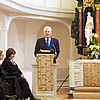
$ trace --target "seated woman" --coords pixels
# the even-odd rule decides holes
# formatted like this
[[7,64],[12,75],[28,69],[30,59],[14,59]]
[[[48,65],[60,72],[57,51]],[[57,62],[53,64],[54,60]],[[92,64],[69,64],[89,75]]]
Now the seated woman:
[[15,56],[16,52],[13,48],[9,48],[6,52],[6,56],[2,64],[3,67],[7,76],[16,76],[15,81],[15,90],[17,97],[18,95],[18,100],[19,100],[19,98],[22,100],[26,98],[30,97],[30,100],[42,100],[40,99],[35,98],[31,92],[30,88],[29,90],[29,85],[26,79],[19,68],[18,69],[18,65],[13,61],[13,59]]
[[16,95],[12,95],[12,92],[10,84],[5,80],[4,81],[3,77],[6,77],[6,75],[3,69],[1,64],[4,56],[3,53],[2,49],[1,51],[0,49],[0,100],[15,100],[17,96]]

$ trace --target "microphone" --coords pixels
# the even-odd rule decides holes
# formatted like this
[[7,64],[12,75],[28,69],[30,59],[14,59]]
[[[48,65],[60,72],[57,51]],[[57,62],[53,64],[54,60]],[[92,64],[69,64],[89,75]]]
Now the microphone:
[[55,52],[54,56],[55,54],[54,58],[55,57],[56,59],[57,55],[56,49],[54,43],[53,45]]

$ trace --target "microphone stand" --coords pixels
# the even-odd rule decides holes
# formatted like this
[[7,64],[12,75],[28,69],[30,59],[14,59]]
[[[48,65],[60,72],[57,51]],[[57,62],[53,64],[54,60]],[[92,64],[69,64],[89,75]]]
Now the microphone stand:
[[54,43],[53,45],[55,52],[55,57],[56,59],[57,55],[56,49]]
[[69,74],[68,74],[64,81],[62,83],[59,87],[56,92],[60,91],[59,90],[68,78],[69,76]]

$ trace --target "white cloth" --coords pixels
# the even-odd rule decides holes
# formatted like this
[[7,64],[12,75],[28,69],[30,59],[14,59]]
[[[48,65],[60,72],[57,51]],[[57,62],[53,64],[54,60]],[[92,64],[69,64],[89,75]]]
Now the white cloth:
[[16,64],[13,60],[9,60],[11,61],[13,65],[17,65]]
[[3,60],[0,60],[0,64],[2,64]]

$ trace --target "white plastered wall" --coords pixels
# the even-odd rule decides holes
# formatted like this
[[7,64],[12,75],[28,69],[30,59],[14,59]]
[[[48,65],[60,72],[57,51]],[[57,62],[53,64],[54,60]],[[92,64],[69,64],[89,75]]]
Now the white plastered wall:
[[8,37],[7,39],[8,41],[6,46],[8,47],[6,48],[12,47],[17,51],[17,55],[16,55],[15,59],[21,69],[27,70],[31,70],[32,68],[31,64],[34,64],[36,61],[36,59],[33,54],[34,50],[33,52],[36,42],[36,41],[39,37],[43,37],[43,28],[45,25],[49,25],[53,28],[53,32],[52,37],[54,37],[58,39],[60,44],[60,54],[57,60],[60,64],[59,68],[58,69],[58,79],[64,79],[68,73],[69,58],[70,59],[76,59],[79,55],[77,53],[77,49],[74,45],[74,41],[70,36],[70,29],[68,24],[68,27],[64,24],[58,21],[51,21],[35,19],[25,19],[27,18],[17,19],[16,18],[12,20],[10,24],[8,34],[7,32]]
[[[60,45],[60,54],[58,59],[57,60],[60,64],[59,68],[58,69],[58,77],[59,79],[63,79],[67,76],[66,75],[68,72],[69,59],[76,59],[78,55],[77,54],[77,50],[75,46],[74,45],[74,40],[72,39],[70,39],[70,32],[67,26],[62,23],[53,21],[39,20],[33,19],[27,20],[23,18],[21,19],[13,19],[10,24],[10,28],[9,25],[5,27],[8,28],[9,26],[9,32],[8,30],[5,30],[3,35],[5,36],[1,39],[4,39],[3,44],[2,42],[3,50],[5,51],[7,47],[13,47],[17,52],[15,59],[17,63],[22,70],[31,70],[32,68],[31,64],[35,63],[36,60],[33,54],[33,52],[37,38],[41,37],[43,36],[42,32],[43,26],[48,25],[52,26],[53,28],[53,32],[54,34],[52,36],[58,39],[59,39]],[[29,13],[34,14],[49,16],[66,18],[70,18],[72,19],[74,11],[75,3],[75,1],[73,0],[69,1],[69,0],[48,0],[43,0],[44,2],[43,6],[41,6],[40,0],[34,0],[33,4],[37,8],[41,8],[43,10],[37,9],[37,11],[36,12],[33,5],[31,11],[30,8],[26,10],[25,10],[23,6],[21,7],[19,7],[21,11],[25,11]],[[8,23],[10,16],[5,16],[9,19],[6,19],[6,23]],[[60,4],[56,6],[55,7],[54,3],[56,4],[57,1]],[[12,17],[17,15],[16,14],[15,12],[15,15],[9,13]],[[26,3],[27,0],[22,0]],[[18,6],[13,6],[17,9]],[[8,38],[6,39],[5,34],[6,36],[8,35]],[[26,6],[28,6],[31,4],[26,4]],[[72,12],[71,13],[67,13],[68,12]],[[3,4],[7,4],[7,1],[6,3]],[[3,3],[4,0],[2,0]],[[21,0],[18,1],[21,2]],[[9,3],[8,3],[9,5],[11,4]],[[8,12],[5,13],[8,14]],[[62,13],[65,12],[67,12],[66,13]],[[19,14],[18,14],[19,16],[21,15]],[[70,22],[69,20],[68,24]],[[5,45],[6,47],[6,48],[4,47]],[[42,17],[44,16],[39,16]],[[8,1],[10,0],[6,0]],[[73,1],[74,3],[72,3]],[[52,4],[53,2],[53,6]],[[39,12],[40,10],[40,14]],[[65,23],[67,23],[66,21]],[[8,31],[8,33],[6,32]],[[46,10],[48,11],[45,11]],[[57,11],[59,12],[56,12]],[[0,37],[1,38],[1,35]],[[6,42],[7,41],[9,42]]]
[[15,59],[21,69],[31,69],[32,65],[31,67],[31,64],[35,63],[36,60],[33,54],[33,48],[34,48],[37,35],[37,33],[40,27],[44,22],[45,21],[39,20],[29,20],[13,19],[11,22],[8,33],[8,48],[11,47],[13,47],[17,52]]
[[0,13],[0,49],[3,50],[4,54],[7,48],[7,29],[6,25],[5,16],[4,15]]
[[[67,73],[68,70],[65,68],[68,68],[68,64],[69,64],[68,62],[70,58],[70,34],[68,29],[67,26],[62,23],[55,21],[51,21],[41,20],[31,19],[27,20],[23,18],[24,19],[13,19],[11,22],[8,33],[8,48],[11,47],[12,47],[17,51],[17,55],[16,55],[15,59],[18,64],[20,68],[25,70],[25,69],[29,70],[27,69],[31,70],[32,68],[31,64],[32,64],[36,63],[36,59],[33,54],[36,42],[37,39],[44,36],[43,33],[43,27],[47,25],[51,26],[53,30],[53,32],[52,37],[57,38],[59,40],[60,48],[60,54],[57,60],[58,64],[59,62],[60,64],[58,71],[58,78],[60,78],[64,77]],[[64,74],[61,69],[66,69],[66,71],[64,71]],[[62,73],[62,77],[61,74],[59,74],[59,73]]]
[[60,79],[64,79],[68,73],[69,62],[68,64],[68,62],[70,58],[70,34],[67,26],[62,23],[58,22],[50,21],[52,22],[48,22],[44,24],[41,28],[38,33],[37,38],[43,37],[43,27],[47,25],[51,26],[53,31],[51,32],[53,33],[52,36],[53,37],[58,39],[59,40],[60,48],[60,53],[58,59],[57,57],[57,62],[60,63],[60,66],[58,66],[57,73],[57,78]]

